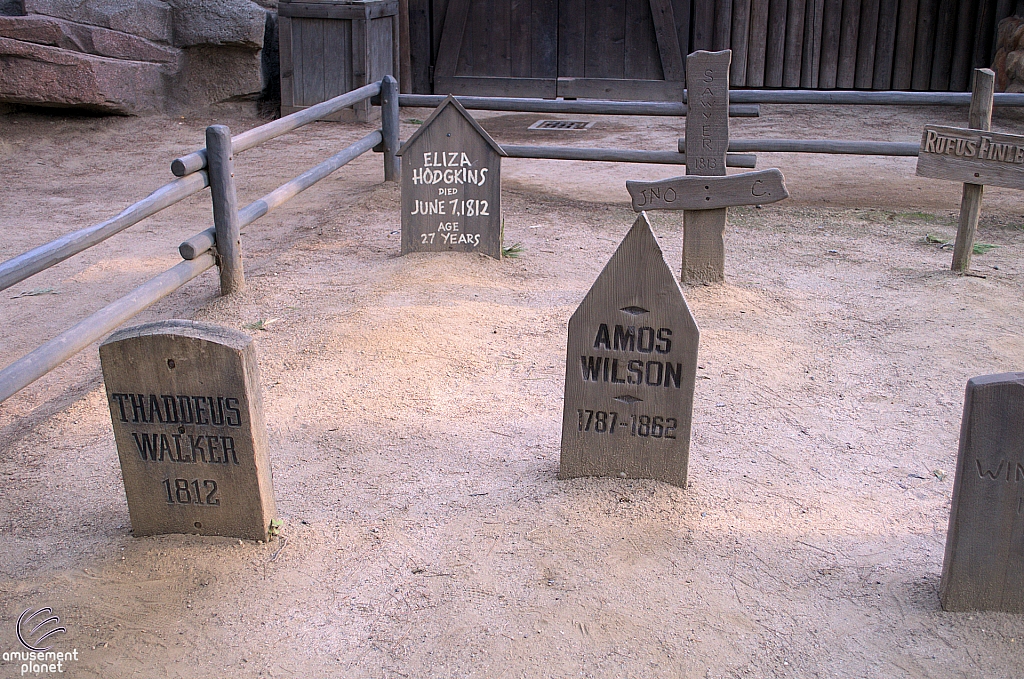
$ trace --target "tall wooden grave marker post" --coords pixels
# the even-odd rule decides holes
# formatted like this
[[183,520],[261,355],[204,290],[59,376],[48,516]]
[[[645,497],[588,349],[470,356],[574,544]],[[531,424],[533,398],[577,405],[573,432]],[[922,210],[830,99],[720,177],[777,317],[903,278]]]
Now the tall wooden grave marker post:
[[963,193],[951,269],[963,273],[969,269],[976,229],[980,214],[984,186],[989,185],[1024,190],[1024,136],[990,132],[994,89],[994,72],[989,69],[975,69],[968,128],[959,128],[931,125],[925,125],[917,166],[916,174],[920,176],[963,182]]
[[1024,373],[1005,373],[972,378],[967,384],[960,438],[958,459],[940,588],[940,601],[944,610],[993,610],[1024,614],[1024,453]]
[[101,363],[133,531],[136,536],[170,533],[191,533],[268,540],[270,523],[276,515],[258,370],[252,340],[248,335],[216,325],[172,319],[128,328],[116,332],[100,346]]
[[666,263],[645,214],[641,213],[569,321],[559,479],[587,476],[609,476],[657,479],[682,487],[686,485],[699,331],[677,281]]
[[626,186],[632,198],[634,211],[658,209],[684,211],[684,240],[680,280],[686,283],[711,283],[724,281],[724,232],[728,206],[774,203],[789,196],[782,173],[777,169],[726,176],[726,153],[729,142],[729,73],[731,50],[716,52],[699,51],[687,56],[687,107],[685,145],[687,176],[652,182],[627,181]]
[[402,255],[414,252],[478,252],[500,259],[502,251],[500,192],[500,158],[506,154],[454,97],[448,96],[402,147],[398,153],[402,158]]

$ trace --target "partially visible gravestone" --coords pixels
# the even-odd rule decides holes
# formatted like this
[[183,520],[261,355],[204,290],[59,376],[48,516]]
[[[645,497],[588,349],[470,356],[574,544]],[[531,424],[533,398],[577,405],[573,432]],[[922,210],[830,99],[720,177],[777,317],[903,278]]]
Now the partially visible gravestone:
[[251,338],[243,333],[211,324],[172,319],[119,330],[100,346],[100,358],[134,535],[192,533],[267,540],[270,523],[276,515],[257,362]]
[[992,610],[1024,614],[1024,453],[1024,373],[1003,373],[972,378],[967,384],[951,510],[940,589],[941,608],[948,611]]
[[505,153],[458,102],[454,97],[448,96],[402,147],[398,154],[402,156],[402,255],[414,252],[478,252],[500,259],[502,250],[502,231],[500,201],[500,159]]
[[657,479],[685,488],[686,484],[699,334],[697,326],[676,279],[666,263],[645,213],[641,213],[569,322],[559,479],[587,476],[610,476]]

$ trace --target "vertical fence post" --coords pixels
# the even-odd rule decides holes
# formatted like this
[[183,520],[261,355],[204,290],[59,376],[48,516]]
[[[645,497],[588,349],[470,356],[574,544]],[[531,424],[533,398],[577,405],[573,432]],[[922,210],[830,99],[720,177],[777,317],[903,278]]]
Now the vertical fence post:
[[[976,228],[979,219],[984,187],[979,184],[964,183],[957,231],[951,269],[958,272],[966,272],[970,266]],[[968,128],[990,131],[993,104],[995,75],[991,69],[974,69],[974,79],[968,124]]]
[[385,181],[400,181],[400,166],[401,158],[395,154],[399,151],[399,90],[397,81],[391,75],[387,75],[382,78],[380,95],[381,107],[381,132],[383,140],[384,173]]
[[216,234],[216,246],[221,282],[221,294],[226,295],[244,290],[245,284],[240,243],[240,234],[230,129],[223,125],[215,125],[207,127],[206,136],[208,171],[213,205],[213,211]]

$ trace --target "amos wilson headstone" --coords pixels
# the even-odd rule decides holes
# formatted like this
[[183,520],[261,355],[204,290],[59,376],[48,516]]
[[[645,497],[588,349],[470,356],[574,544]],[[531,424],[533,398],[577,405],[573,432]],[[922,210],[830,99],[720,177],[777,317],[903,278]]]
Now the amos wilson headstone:
[[398,155],[402,156],[402,255],[417,252],[479,252],[501,260],[502,254],[502,230],[500,200],[500,158],[506,154],[455,98],[449,95],[401,148]]
[[940,588],[941,607],[946,611],[985,610],[1024,613],[1024,373],[1002,373],[971,378],[967,384],[960,438],[958,459]]
[[682,487],[686,485],[699,331],[676,279],[666,262],[645,213],[641,213],[569,322],[560,469],[559,477],[604,476],[657,479]]
[[172,533],[190,533],[267,540],[270,523],[276,516],[258,369],[252,339],[244,333],[210,324],[179,320],[170,320],[121,329],[100,346],[101,363],[133,531],[136,536]]

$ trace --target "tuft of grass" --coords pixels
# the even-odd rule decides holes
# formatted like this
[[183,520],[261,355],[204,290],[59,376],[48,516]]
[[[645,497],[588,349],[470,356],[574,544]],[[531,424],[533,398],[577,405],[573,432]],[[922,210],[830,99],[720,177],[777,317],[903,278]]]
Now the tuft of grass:
[[250,330],[258,330],[265,331],[271,324],[275,323],[278,319],[264,319],[262,318],[256,321],[244,324],[243,328]]
[[502,254],[503,258],[518,258],[525,250],[524,246],[519,243],[515,243],[507,247],[502,247]]
[[411,119],[406,119],[404,122],[408,124],[417,125],[421,125],[423,124],[423,120],[418,119],[414,118],[409,118]]
[[982,255],[987,253],[994,249],[998,248],[999,246],[993,244],[981,243],[975,243],[972,250],[974,255]]
[[283,522],[281,519],[272,519],[269,525],[268,530],[268,535],[271,537],[276,537],[280,535],[281,529]]
[[911,219],[929,222],[934,222],[938,218],[934,214],[922,212],[907,212],[903,213],[897,213],[897,217],[905,219]]
[[947,244],[950,240],[931,234],[926,234],[925,238],[925,242],[931,244],[939,244],[943,245]]
[[45,295],[50,294],[58,294],[60,293],[50,286],[46,288],[38,288],[24,291],[10,298],[15,299],[22,297],[28,297]]

